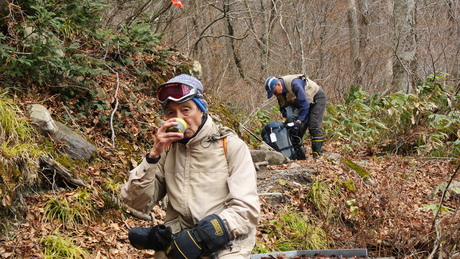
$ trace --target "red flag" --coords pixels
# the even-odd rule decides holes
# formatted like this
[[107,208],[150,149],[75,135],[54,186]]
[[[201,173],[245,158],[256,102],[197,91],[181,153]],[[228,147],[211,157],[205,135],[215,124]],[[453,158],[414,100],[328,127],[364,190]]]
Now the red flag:
[[183,5],[180,0],[172,0],[172,4],[173,4],[179,7],[183,7]]

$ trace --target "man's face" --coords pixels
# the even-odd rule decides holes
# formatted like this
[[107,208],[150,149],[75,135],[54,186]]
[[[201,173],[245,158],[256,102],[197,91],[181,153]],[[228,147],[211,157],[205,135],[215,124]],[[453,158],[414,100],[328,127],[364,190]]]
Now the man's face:
[[180,118],[186,121],[188,125],[188,127],[184,134],[184,138],[188,138],[194,135],[200,125],[201,125],[203,113],[192,99],[188,101],[183,103],[176,103],[171,101],[166,104],[165,109],[165,114],[167,119],[176,118]]
[[281,82],[278,82],[273,90],[273,94],[276,96],[278,96],[282,94],[282,86]]

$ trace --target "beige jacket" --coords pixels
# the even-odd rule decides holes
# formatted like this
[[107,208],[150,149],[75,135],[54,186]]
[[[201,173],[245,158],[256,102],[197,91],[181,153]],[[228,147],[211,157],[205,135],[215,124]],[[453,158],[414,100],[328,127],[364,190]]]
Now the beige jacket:
[[[259,219],[260,209],[256,183],[256,173],[248,147],[234,132],[227,128],[216,125],[209,115],[200,132],[186,144],[173,143],[169,151],[162,153],[160,161],[156,164],[150,164],[143,160],[141,164],[131,171],[128,181],[122,188],[121,193],[126,205],[148,214],[151,208],[167,194],[169,201],[166,211],[166,219],[165,224],[172,227],[174,233],[193,226],[204,217],[211,214],[218,214],[226,224],[232,238],[253,236]],[[222,138],[226,137],[226,155],[225,153]]]
[[320,86],[315,82],[303,74],[298,74],[294,75],[287,75],[279,78],[283,79],[284,84],[288,92],[287,91],[286,97],[281,96],[277,96],[278,100],[280,100],[280,105],[283,107],[289,106],[291,105],[296,106],[297,104],[297,99],[295,95],[292,91],[292,86],[291,88],[292,80],[298,78],[299,78],[305,81],[306,81],[305,89],[305,93],[307,97],[308,102],[313,103],[314,103],[314,97],[318,92],[320,88]]

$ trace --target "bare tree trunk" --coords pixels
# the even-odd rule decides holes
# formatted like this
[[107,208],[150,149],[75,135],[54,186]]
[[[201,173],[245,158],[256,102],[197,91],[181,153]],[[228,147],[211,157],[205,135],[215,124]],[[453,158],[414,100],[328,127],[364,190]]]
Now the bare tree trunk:
[[358,18],[358,23],[360,35],[359,39],[361,52],[367,48],[368,40],[368,0],[358,0],[358,11],[359,9]]
[[[459,12],[458,12],[460,5],[459,1],[449,0],[447,1],[448,11],[448,21],[450,26],[449,26],[448,30],[449,32],[448,37],[454,37],[452,38],[458,37],[460,31],[459,16]],[[456,55],[452,55],[452,63],[455,64],[460,64],[460,42],[457,40],[453,42],[455,45],[455,49],[457,50]],[[456,66],[452,66],[452,68],[447,71],[449,73],[455,75],[459,75],[460,73],[460,69]]]
[[350,56],[352,63],[352,74],[354,79],[353,85],[360,85],[362,80],[359,74],[360,69],[361,65],[361,61],[359,55],[359,32],[357,12],[357,4],[355,0],[349,0],[348,3],[349,4],[347,16],[349,28],[350,46]]
[[[392,40],[392,27],[388,21],[388,25],[386,27],[386,32],[384,37],[383,37],[385,44],[383,51],[385,54],[386,52],[386,57],[384,63],[384,70],[383,77],[384,81],[383,85],[385,86],[389,86],[392,82],[393,78],[393,49],[391,44]],[[392,0],[386,0],[385,11],[386,11],[386,15],[388,18],[388,20],[392,20],[388,17],[392,17],[393,9]]]
[[366,56],[365,54],[368,40],[367,25],[367,0],[349,0],[348,16],[348,20],[350,35],[350,51],[351,59],[353,63],[352,73],[354,78],[353,83],[356,86],[362,86],[364,73],[365,70],[364,67],[366,63]]
[[368,0],[358,0],[358,17],[359,39],[359,55],[360,61],[359,72],[358,72],[360,76],[357,78],[360,80],[357,85],[361,86],[363,83],[363,78],[366,73],[366,66],[369,62],[370,59],[367,53],[367,47],[369,39],[368,36],[368,21],[369,17],[368,4]]
[[266,77],[267,75],[268,65],[270,58],[270,53],[269,51],[271,47],[270,44],[270,39],[272,23],[274,19],[274,12],[275,12],[273,4],[271,0],[260,0],[261,4],[262,19],[261,24],[262,29],[261,38],[262,45],[261,52],[261,68],[262,74]]
[[235,65],[242,79],[246,78],[243,66],[242,65],[242,60],[235,45],[236,44],[236,40],[235,33],[232,22],[231,13],[231,4],[229,1],[225,1],[223,9],[224,13],[224,15],[226,18],[228,34],[229,43],[229,47],[234,60]]
[[415,84],[416,49],[417,48],[416,33],[415,29],[416,25],[415,16],[415,0],[394,0],[393,12],[394,26],[394,45],[395,53],[393,67],[393,83],[397,90],[400,90],[406,93],[411,93]]

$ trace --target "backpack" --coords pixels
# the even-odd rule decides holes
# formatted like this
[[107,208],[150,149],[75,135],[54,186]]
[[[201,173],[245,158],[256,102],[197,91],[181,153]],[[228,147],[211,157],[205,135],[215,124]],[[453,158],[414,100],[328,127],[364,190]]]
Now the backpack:
[[262,130],[262,138],[264,142],[274,149],[290,159],[297,160],[304,160],[306,159],[302,141],[299,142],[298,139],[293,139],[294,137],[289,132],[289,126],[281,122],[275,121],[271,121],[264,126]]

